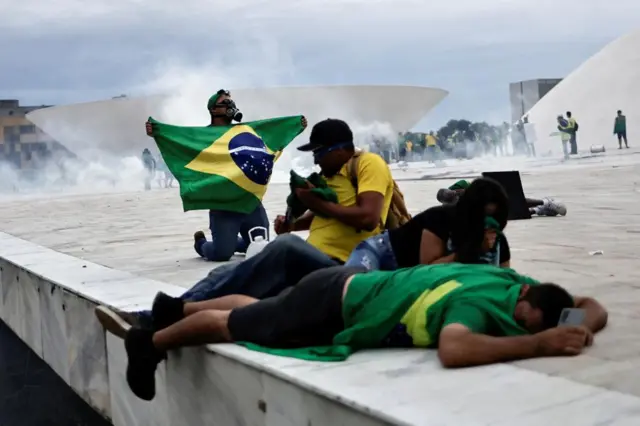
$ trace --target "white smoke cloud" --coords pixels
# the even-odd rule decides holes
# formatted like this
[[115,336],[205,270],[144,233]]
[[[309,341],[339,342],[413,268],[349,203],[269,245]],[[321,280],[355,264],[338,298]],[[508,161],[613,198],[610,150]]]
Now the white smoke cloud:
[[[205,107],[208,98],[220,88],[264,87],[277,85],[292,75],[295,71],[292,59],[275,41],[263,36],[257,37],[248,35],[236,41],[238,54],[230,57],[213,56],[207,63],[193,64],[169,58],[155,66],[155,73],[144,81],[130,88],[128,95],[151,95],[164,94],[159,115],[155,118],[177,125],[197,126],[207,124],[210,118]],[[17,170],[7,164],[0,166],[0,175],[4,183],[0,187],[0,192],[40,193],[55,192],[73,193],[115,191],[138,191],[144,188],[145,171],[139,156],[121,155],[97,147],[109,145],[102,135],[75,129],[63,122],[50,123],[46,126],[52,126],[61,134],[74,140],[74,147],[83,146],[74,152],[78,159],[59,157],[40,162],[32,174]],[[288,172],[293,160],[292,152],[286,152],[278,162],[275,181],[288,180]],[[148,146],[157,161],[161,159],[155,143],[142,133],[143,121],[134,144]],[[130,139],[129,131],[124,124],[119,139]],[[102,116],[97,114],[90,118],[98,123]],[[126,119],[127,112],[124,107],[119,113]],[[250,120],[258,117],[246,117]]]

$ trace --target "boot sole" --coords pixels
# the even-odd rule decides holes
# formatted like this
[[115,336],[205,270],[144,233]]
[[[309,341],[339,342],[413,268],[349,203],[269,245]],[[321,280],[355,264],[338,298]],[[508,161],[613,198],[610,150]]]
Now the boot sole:
[[118,337],[124,339],[131,326],[129,323],[128,323],[114,311],[104,306],[98,306],[95,310],[95,315],[105,330]]

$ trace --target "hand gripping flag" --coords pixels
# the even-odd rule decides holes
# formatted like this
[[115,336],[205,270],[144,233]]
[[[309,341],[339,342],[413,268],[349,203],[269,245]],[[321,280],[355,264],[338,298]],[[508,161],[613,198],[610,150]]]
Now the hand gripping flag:
[[149,118],[149,122],[153,124],[153,136],[168,168],[180,184],[180,190],[184,211],[205,209],[222,210],[244,213],[251,213],[262,200],[271,176],[274,164],[283,149],[304,130],[302,123],[302,115],[269,119],[228,126],[184,127],[165,124]]

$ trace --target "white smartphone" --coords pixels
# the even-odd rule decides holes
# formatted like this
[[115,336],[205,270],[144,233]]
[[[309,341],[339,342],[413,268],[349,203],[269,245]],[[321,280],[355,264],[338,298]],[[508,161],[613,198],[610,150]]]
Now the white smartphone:
[[582,325],[586,316],[586,312],[584,309],[574,308],[565,308],[561,313],[559,321],[557,326],[577,326]]

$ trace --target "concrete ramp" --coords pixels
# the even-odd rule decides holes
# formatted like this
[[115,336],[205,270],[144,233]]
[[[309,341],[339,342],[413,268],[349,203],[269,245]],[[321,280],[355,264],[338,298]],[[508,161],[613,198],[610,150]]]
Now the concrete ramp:
[[[307,425],[482,425],[599,424],[622,413],[640,409],[638,398],[507,365],[448,371],[441,368],[434,351],[412,350],[367,351],[340,363],[316,363],[266,355],[232,345],[214,345],[171,352],[168,361],[160,365],[156,378],[158,392],[151,404],[138,399],[129,390],[125,380],[126,357],[122,341],[104,333],[93,314],[94,306],[99,303],[125,310],[147,308],[157,290],[179,296],[183,288],[137,277],[53,251],[5,234],[0,234],[2,279],[2,319],[84,399],[117,426],[197,424],[290,426]],[[579,413],[580,421],[566,422]],[[640,410],[633,420],[640,421]],[[564,419],[561,424],[549,419]]]
[[[598,425],[637,426],[640,422],[640,361],[637,235],[640,231],[640,187],[628,176],[636,176],[640,170],[636,156],[606,156],[602,162],[537,168],[521,178],[527,197],[555,196],[568,204],[568,216],[510,222],[507,229],[514,269],[539,279],[560,283],[576,294],[596,297],[610,310],[609,324],[581,357],[536,359],[460,370],[443,370],[432,350],[375,350],[358,353],[344,363],[315,363],[257,353],[229,344],[172,351],[157,373],[158,396],[149,404],[131,395],[125,380],[125,356],[123,342],[103,332],[92,311],[98,303],[126,310],[147,309],[158,290],[178,296],[216,265],[194,257],[191,234],[206,224],[205,212],[181,213],[177,190],[156,190],[138,193],[109,193],[41,198],[30,196],[0,201],[0,268],[0,318],[83,399],[116,426],[220,425],[225,426],[326,426],[411,425],[436,426],[594,426]],[[417,212],[436,203],[435,194],[443,181],[400,182],[411,212]],[[271,218],[283,211],[287,185],[271,185],[264,203]],[[588,253],[599,249],[605,254],[593,256]]]

